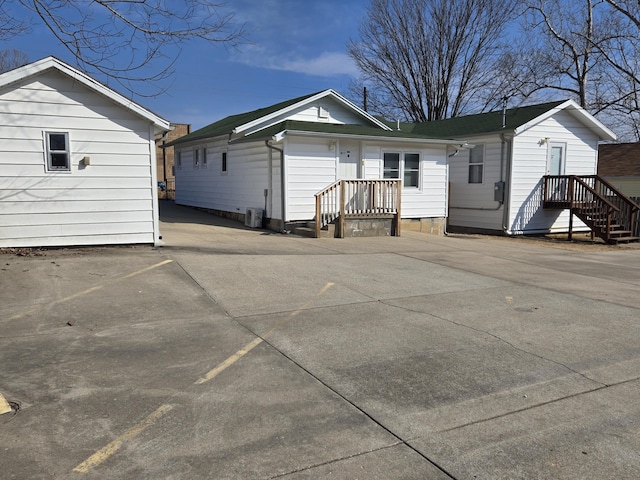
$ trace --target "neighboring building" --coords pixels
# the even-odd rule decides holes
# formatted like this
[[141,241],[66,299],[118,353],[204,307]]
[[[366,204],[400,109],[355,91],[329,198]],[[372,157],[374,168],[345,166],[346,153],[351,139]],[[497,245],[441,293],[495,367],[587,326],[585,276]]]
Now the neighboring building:
[[[596,175],[599,142],[614,140],[616,135],[572,100],[528,106],[420,124],[411,127],[410,132],[432,137],[462,139],[475,146],[470,150],[463,150],[449,158],[450,203],[448,225],[451,230],[499,232],[509,235],[566,232],[569,227],[569,210],[543,208],[542,199],[545,175]],[[588,228],[578,222],[576,228]]]
[[[316,194],[338,182],[351,190],[344,202],[351,208],[353,218],[398,215],[400,204],[396,202],[397,187],[402,179],[401,200],[401,214],[410,228],[442,231],[447,213],[447,156],[462,143],[456,140],[434,139],[400,131],[375,118],[332,90],[326,90],[250,112],[231,116],[207,126],[168,144],[176,149],[176,203],[208,209],[215,213],[247,221],[247,214],[260,210],[267,224],[275,230],[289,230],[292,224],[316,219]],[[357,225],[353,230],[354,235],[363,234]]]
[[0,75],[0,136],[3,146],[0,156],[0,247],[16,247],[156,243],[160,239],[158,212],[157,182],[154,137],[170,129],[168,122],[72,67],[53,57],[49,57]]
[[602,144],[599,148],[598,175],[603,177],[629,197],[640,198],[640,143],[621,143],[619,144]]
[[164,145],[190,133],[191,133],[191,124],[176,124],[172,123],[168,132],[156,135],[156,152],[158,181],[165,185],[165,190],[159,192],[160,198],[166,198],[171,199],[175,198],[174,147],[168,147],[164,148]]

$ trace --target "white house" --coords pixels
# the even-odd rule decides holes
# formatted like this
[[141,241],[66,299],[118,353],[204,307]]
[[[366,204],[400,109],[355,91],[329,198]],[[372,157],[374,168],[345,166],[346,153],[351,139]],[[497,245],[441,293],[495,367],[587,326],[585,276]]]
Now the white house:
[[[472,149],[463,150],[449,158],[450,199],[448,224],[450,229],[496,232],[501,232],[508,235],[565,232],[569,229],[569,210],[543,208],[544,175],[569,175],[592,176],[597,173],[598,142],[615,140],[615,134],[572,100],[521,107],[405,127],[412,133],[439,138],[455,138],[462,139],[472,145]],[[587,228],[583,223],[577,222],[577,228]]]
[[104,85],[57,59],[49,57],[0,75],[0,136],[2,143],[0,150],[0,247],[16,247],[147,243],[153,244],[159,241],[156,167],[154,135],[169,130],[169,123]]
[[391,126],[370,115],[333,90],[326,90],[250,112],[230,116],[167,144],[175,147],[176,203],[205,209],[241,220],[259,209],[268,223],[273,229],[288,229],[294,224],[318,218],[316,194],[342,180],[353,187],[346,194],[354,216],[358,213],[367,215],[363,204],[370,201],[368,217],[391,212],[385,206],[398,207],[390,197],[401,181],[401,215],[411,228],[442,229],[447,212],[447,156],[462,144],[459,140],[437,139],[400,131],[397,125]]

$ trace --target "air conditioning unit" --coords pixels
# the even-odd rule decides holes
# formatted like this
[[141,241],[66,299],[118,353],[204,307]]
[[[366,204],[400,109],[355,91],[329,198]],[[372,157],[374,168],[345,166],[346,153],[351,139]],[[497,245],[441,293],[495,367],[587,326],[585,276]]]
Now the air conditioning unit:
[[247,208],[245,215],[245,226],[252,228],[262,228],[262,222],[263,210],[258,208]]

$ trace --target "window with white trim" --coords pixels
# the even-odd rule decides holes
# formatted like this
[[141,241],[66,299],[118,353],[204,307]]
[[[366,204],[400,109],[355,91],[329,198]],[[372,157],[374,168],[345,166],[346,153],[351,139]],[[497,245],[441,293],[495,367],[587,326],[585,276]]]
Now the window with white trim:
[[420,182],[420,155],[418,153],[383,152],[383,178],[398,179],[403,178],[403,188],[419,188]]
[[419,154],[415,153],[405,153],[404,158],[403,185],[405,187],[419,188],[420,170],[420,159]]
[[199,156],[200,152],[199,149],[195,148],[193,152],[193,164],[194,168],[198,168],[200,159]]
[[473,183],[479,184],[483,183],[484,152],[484,145],[476,145],[470,150],[469,155],[469,166],[468,183],[472,184]]
[[47,171],[71,171],[71,160],[69,142],[69,136],[67,132],[45,132],[46,153]]
[[396,152],[385,152],[383,155],[383,178],[398,179],[400,178],[400,153]]
[[207,165],[207,148],[205,147],[203,147],[202,163],[202,167],[205,168]]

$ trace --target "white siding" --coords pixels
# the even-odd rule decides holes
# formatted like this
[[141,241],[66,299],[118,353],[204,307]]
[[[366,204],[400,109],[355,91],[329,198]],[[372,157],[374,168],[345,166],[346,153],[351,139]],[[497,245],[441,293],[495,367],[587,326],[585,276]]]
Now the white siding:
[[340,149],[339,144],[329,151],[327,139],[291,137],[286,141],[286,145],[287,205],[287,221],[310,220],[315,217],[315,194],[336,181],[337,177],[337,153]]
[[[176,166],[176,203],[184,205],[206,208],[240,214],[245,214],[247,208],[264,208],[265,199],[264,190],[270,188],[268,176],[268,164],[269,152],[264,143],[258,142],[234,144],[228,145],[225,139],[212,140],[176,147],[176,154],[180,151],[182,167]],[[193,161],[193,153],[196,148],[200,150],[200,167],[195,167]],[[208,162],[205,168],[202,163],[202,147],[207,147]],[[227,151],[227,172],[222,172],[222,154]],[[272,217],[273,212],[267,212],[267,216]],[[279,159],[274,157],[274,163],[278,163]],[[279,189],[279,182],[273,186]]]
[[[548,137],[552,143],[566,143],[566,165],[565,174],[592,175],[596,173],[597,165],[597,150],[598,136],[567,112],[562,111],[515,137],[514,142],[509,224],[511,233],[541,233],[567,230],[569,222],[568,211],[542,209],[542,177],[547,174],[547,153],[550,143],[542,143],[541,139]],[[582,223],[574,219],[574,228],[586,228]]]
[[[58,72],[51,71],[0,91],[0,246],[39,246],[123,243],[154,243],[157,232],[153,208],[157,188],[153,185],[152,130],[149,122]],[[46,172],[43,131],[68,131],[71,154],[71,172]],[[85,155],[90,157],[91,165],[84,167],[79,163]]]
[[271,126],[286,120],[290,120],[337,124],[362,124],[364,119],[343,105],[328,97],[324,97],[311,104],[304,105],[293,111],[289,111],[273,118],[266,122],[251,128],[244,133],[248,134]]
[[364,146],[364,179],[378,179],[383,178],[383,169],[382,160],[384,151],[395,151],[402,153],[418,153],[420,157],[420,188],[404,188],[402,194],[402,203],[401,208],[402,218],[446,218],[446,200],[447,179],[446,146],[435,146],[411,145],[399,143],[383,143],[377,144],[369,143]]
[[503,207],[494,200],[494,184],[501,180],[501,165],[502,143],[499,137],[495,136],[473,138],[470,142],[475,145],[484,145],[483,182],[474,184],[468,182],[469,176],[469,150],[462,150],[456,155],[449,158],[450,199],[449,204],[449,225],[490,230],[502,230]]

